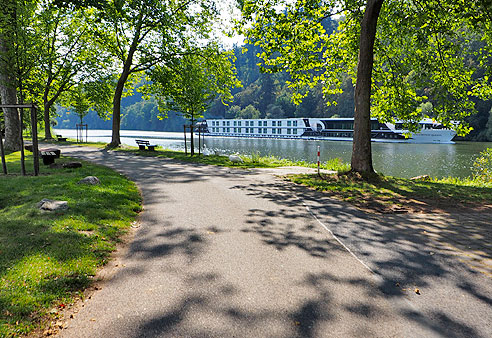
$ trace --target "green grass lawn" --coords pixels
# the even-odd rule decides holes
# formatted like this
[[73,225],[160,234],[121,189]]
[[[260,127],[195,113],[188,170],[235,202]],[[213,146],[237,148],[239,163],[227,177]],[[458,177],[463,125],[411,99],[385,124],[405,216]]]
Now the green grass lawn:
[[[90,284],[97,269],[106,262],[119,237],[129,229],[137,214],[141,209],[141,198],[135,184],[116,172],[107,168],[83,162],[83,167],[76,169],[52,169],[41,164],[41,175],[37,177],[31,176],[20,176],[19,152],[7,156],[9,176],[0,174],[0,265],[0,337],[9,337],[27,333],[40,325],[40,321],[56,314],[51,314],[51,309],[61,307],[82,296],[81,292]],[[36,204],[43,198],[68,201],[69,209],[63,212],[54,213],[44,213],[38,210]],[[102,181],[98,186],[78,185],[78,180],[91,175],[96,176]],[[26,166],[28,172],[32,172],[32,159],[29,152],[27,157]],[[71,160],[67,158],[60,158],[56,163],[61,163]]]
[[393,212],[448,211],[492,209],[492,182],[484,182],[479,180],[450,178],[440,179],[432,179],[428,181],[416,181],[408,179],[382,176],[376,176],[367,181],[359,179],[351,175],[338,174],[340,175],[323,175],[319,177],[315,175],[289,175],[287,179],[327,193],[335,198],[346,201],[366,211],[388,213]]

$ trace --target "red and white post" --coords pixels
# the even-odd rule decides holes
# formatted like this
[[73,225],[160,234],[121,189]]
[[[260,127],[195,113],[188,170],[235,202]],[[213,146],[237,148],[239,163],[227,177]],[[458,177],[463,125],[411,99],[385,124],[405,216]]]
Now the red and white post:
[[318,176],[320,176],[320,146],[317,146],[317,162]]

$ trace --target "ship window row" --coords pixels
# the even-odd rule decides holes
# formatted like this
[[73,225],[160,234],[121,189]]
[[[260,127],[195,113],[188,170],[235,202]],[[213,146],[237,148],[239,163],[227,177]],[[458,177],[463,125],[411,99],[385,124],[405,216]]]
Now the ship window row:
[[[222,132],[223,133],[229,133],[232,131],[233,133],[237,133],[254,134],[255,132],[259,134],[269,134],[269,130],[270,130],[270,134],[274,134],[278,135],[282,134],[282,129],[280,128],[231,128],[221,127],[223,128],[212,127],[212,132],[218,133]],[[298,130],[289,128],[286,131],[287,135],[296,135],[298,134]]]
[[371,134],[371,138],[376,139],[404,139],[405,137],[403,135],[399,134],[384,132],[374,132],[372,133]]
[[[255,126],[255,121],[240,121],[234,120],[232,125],[235,127],[241,127],[243,122],[246,127],[253,127],[257,126],[260,127],[264,127],[268,126],[268,121],[257,121],[256,125]],[[231,121],[227,120],[222,120],[224,121],[211,121],[212,128],[213,127],[224,126],[231,126]],[[282,125],[282,121],[271,121],[271,126],[274,127],[281,127]],[[290,126],[297,127],[298,125],[298,121],[287,121],[287,126],[290,127]]]
[[[444,127],[443,126],[439,124],[421,123],[420,124],[421,129],[444,129]],[[404,128],[402,123],[398,123],[396,124],[395,125],[395,129],[398,130],[403,130]]]

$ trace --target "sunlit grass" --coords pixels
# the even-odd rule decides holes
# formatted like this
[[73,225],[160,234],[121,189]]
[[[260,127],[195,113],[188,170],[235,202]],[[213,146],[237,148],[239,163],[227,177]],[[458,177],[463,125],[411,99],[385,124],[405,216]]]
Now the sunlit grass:
[[[228,167],[245,168],[273,168],[287,166],[297,166],[313,168],[317,167],[316,163],[311,163],[304,161],[293,161],[275,156],[261,156],[256,152],[245,155],[239,155],[243,161],[243,163],[233,163],[230,161],[228,156],[220,155],[213,155],[205,156],[196,154],[192,156],[181,151],[157,148],[156,151],[142,151],[135,147],[126,147],[117,150],[119,151],[128,152],[143,156],[162,157],[175,159],[183,162],[198,163]],[[341,171],[348,170],[349,166],[348,164],[342,162],[340,158],[337,158],[321,163],[320,168],[326,170]]]
[[[41,165],[41,176],[20,176],[19,152],[7,155],[9,175],[0,175],[0,273],[0,337],[7,337],[28,333],[39,324],[39,319],[50,314],[50,309],[72,301],[83,289],[89,285],[98,267],[105,263],[110,253],[114,249],[119,237],[127,231],[141,207],[141,198],[135,185],[123,176],[107,168],[83,162],[83,167],[76,169],[54,169]],[[43,198],[68,201],[69,209],[63,212],[51,213],[40,212],[36,205]],[[87,176],[96,176],[101,180],[101,184],[96,186],[80,185],[76,182]],[[27,151],[26,166],[28,173],[32,172],[32,158]],[[70,159],[62,157],[56,163],[62,163]]]

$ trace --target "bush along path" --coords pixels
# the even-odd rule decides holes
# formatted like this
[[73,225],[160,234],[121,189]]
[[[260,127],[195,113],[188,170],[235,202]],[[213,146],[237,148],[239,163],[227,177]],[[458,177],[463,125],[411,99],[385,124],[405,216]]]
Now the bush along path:
[[[83,298],[83,291],[92,281],[98,268],[106,263],[109,256],[122,236],[131,226],[141,208],[141,197],[135,184],[122,175],[105,167],[82,162],[82,168],[62,168],[63,163],[72,162],[70,158],[57,159],[58,168],[42,167],[40,176],[0,175],[0,279],[0,337],[12,337],[29,333],[52,321],[57,321],[58,312],[78,298]],[[42,199],[67,202],[65,207],[57,211],[44,211],[39,208]],[[7,158],[9,173],[20,173],[19,153],[11,153]],[[95,176],[100,180],[100,184],[76,184],[82,179],[88,176]],[[26,167],[30,168],[32,159],[28,155]],[[46,210],[49,203],[44,205]]]

